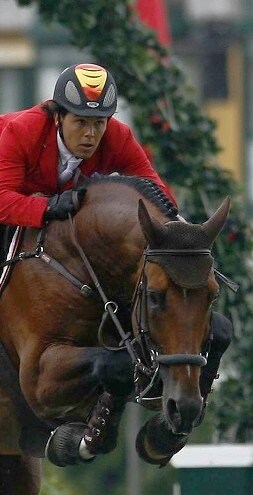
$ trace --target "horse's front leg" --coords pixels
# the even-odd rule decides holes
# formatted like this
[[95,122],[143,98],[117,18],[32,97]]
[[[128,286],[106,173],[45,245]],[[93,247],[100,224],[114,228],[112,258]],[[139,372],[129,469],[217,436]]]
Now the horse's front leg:
[[[38,360],[32,352],[27,352],[27,360],[23,354],[20,367],[20,381],[23,392],[28,402],[39,417],[48,422],[57,421],[60,426],[55,430],[55,434],[50,441],[50,447],[46,450],[51,461],[58,465],[64,465],[75,462],[82,446],[82,456],[87,459],[93,454],[109,452],[115,447],[119,423],[127,398],[133,386],[132,366],[128,354],[123,351],[119,353],[111,352],[101,348],[84,348],[61,344],[48,346],[41,354]],[[80,440],[85,437],[85,444]]]
[[156,415],[148,419],[137,435],[136,442],[136,449],[140,458],[149,463],[158,465],[161,467],[165,466],[175,454],[181,450],[186,444],[188,439],[188,435],[179,434],[175,434],[169,429],[167,424],[164,420],[162,414],[156,414]]

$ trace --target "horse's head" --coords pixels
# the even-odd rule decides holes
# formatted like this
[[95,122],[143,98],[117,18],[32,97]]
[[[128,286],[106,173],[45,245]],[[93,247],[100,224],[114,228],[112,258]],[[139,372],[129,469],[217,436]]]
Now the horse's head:
[[148,245],[145,255],[144,267],[141,279],[141,285],[139,307],[139,322],[133,317],[133,325],[136,333],[143,333],[145,341],[147,334],[151,344],[158,353],[157,361],[160,362],[160,374],[163,384],[163,411],[168,424],[174,433],[188,433],[197,422],[202,408],[202,399],[200,394],[199,383],[200,367],[206,362],[201,354],[209,337],[209,325],[211,305],[217,296],[219,287],[215,277],[210,247],[226,221],[229,209],[230,199],[226,198],[220,207],[207,222],[201,225],[193,224],[181,221],[172,221],[162,225],[154,218],[150,216],[142,201],[139,206],[139,220]]

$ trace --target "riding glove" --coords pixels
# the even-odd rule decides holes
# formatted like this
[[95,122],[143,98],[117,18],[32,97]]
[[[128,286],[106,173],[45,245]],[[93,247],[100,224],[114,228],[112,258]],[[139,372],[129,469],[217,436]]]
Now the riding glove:
[[78,211],[82,203],[86,190],[86,186],[80,186],[75,190],[70,189],[65,191],[61,194],[57,194],[51,197],[48,202],[48,206],[47,210],[44,215],[44,221],[57,220],[63,220],[68,218],[68,214],[73,215]]

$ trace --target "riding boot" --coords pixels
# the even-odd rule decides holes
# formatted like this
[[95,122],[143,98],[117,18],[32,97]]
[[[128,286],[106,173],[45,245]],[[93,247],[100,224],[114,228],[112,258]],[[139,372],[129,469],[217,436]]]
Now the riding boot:
[[216,312],[212,312],[211,321],[211,328],[210,330],[212,337],[211,347],[208,355],[207,362],[206,366],[203,367],[201,371],[200,382],[200,388],[201,394],[204,400],[205,405],[207,397],[210,392],[211,392],[214,379],[218,377],[218,371],[220,363],[222,356],[228,347],[231,341],[232,337],[232,333],[233,329],[232,324],[225,316],[221,314]]

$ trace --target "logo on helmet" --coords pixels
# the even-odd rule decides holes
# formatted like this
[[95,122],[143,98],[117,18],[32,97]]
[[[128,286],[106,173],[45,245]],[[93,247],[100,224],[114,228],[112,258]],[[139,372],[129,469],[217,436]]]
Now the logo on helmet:
[[97,108],[99,105],[99,103],[91,101],[90,101],[86,103],[88,107],[93,108]]
[[75,73],[78,79],[84,93],[87,99],[92,103],[100,98],[102,92],[105,86],[107,78],[107,71],[99,66],[86,64],[84,65],[79,65],[75,67]]

